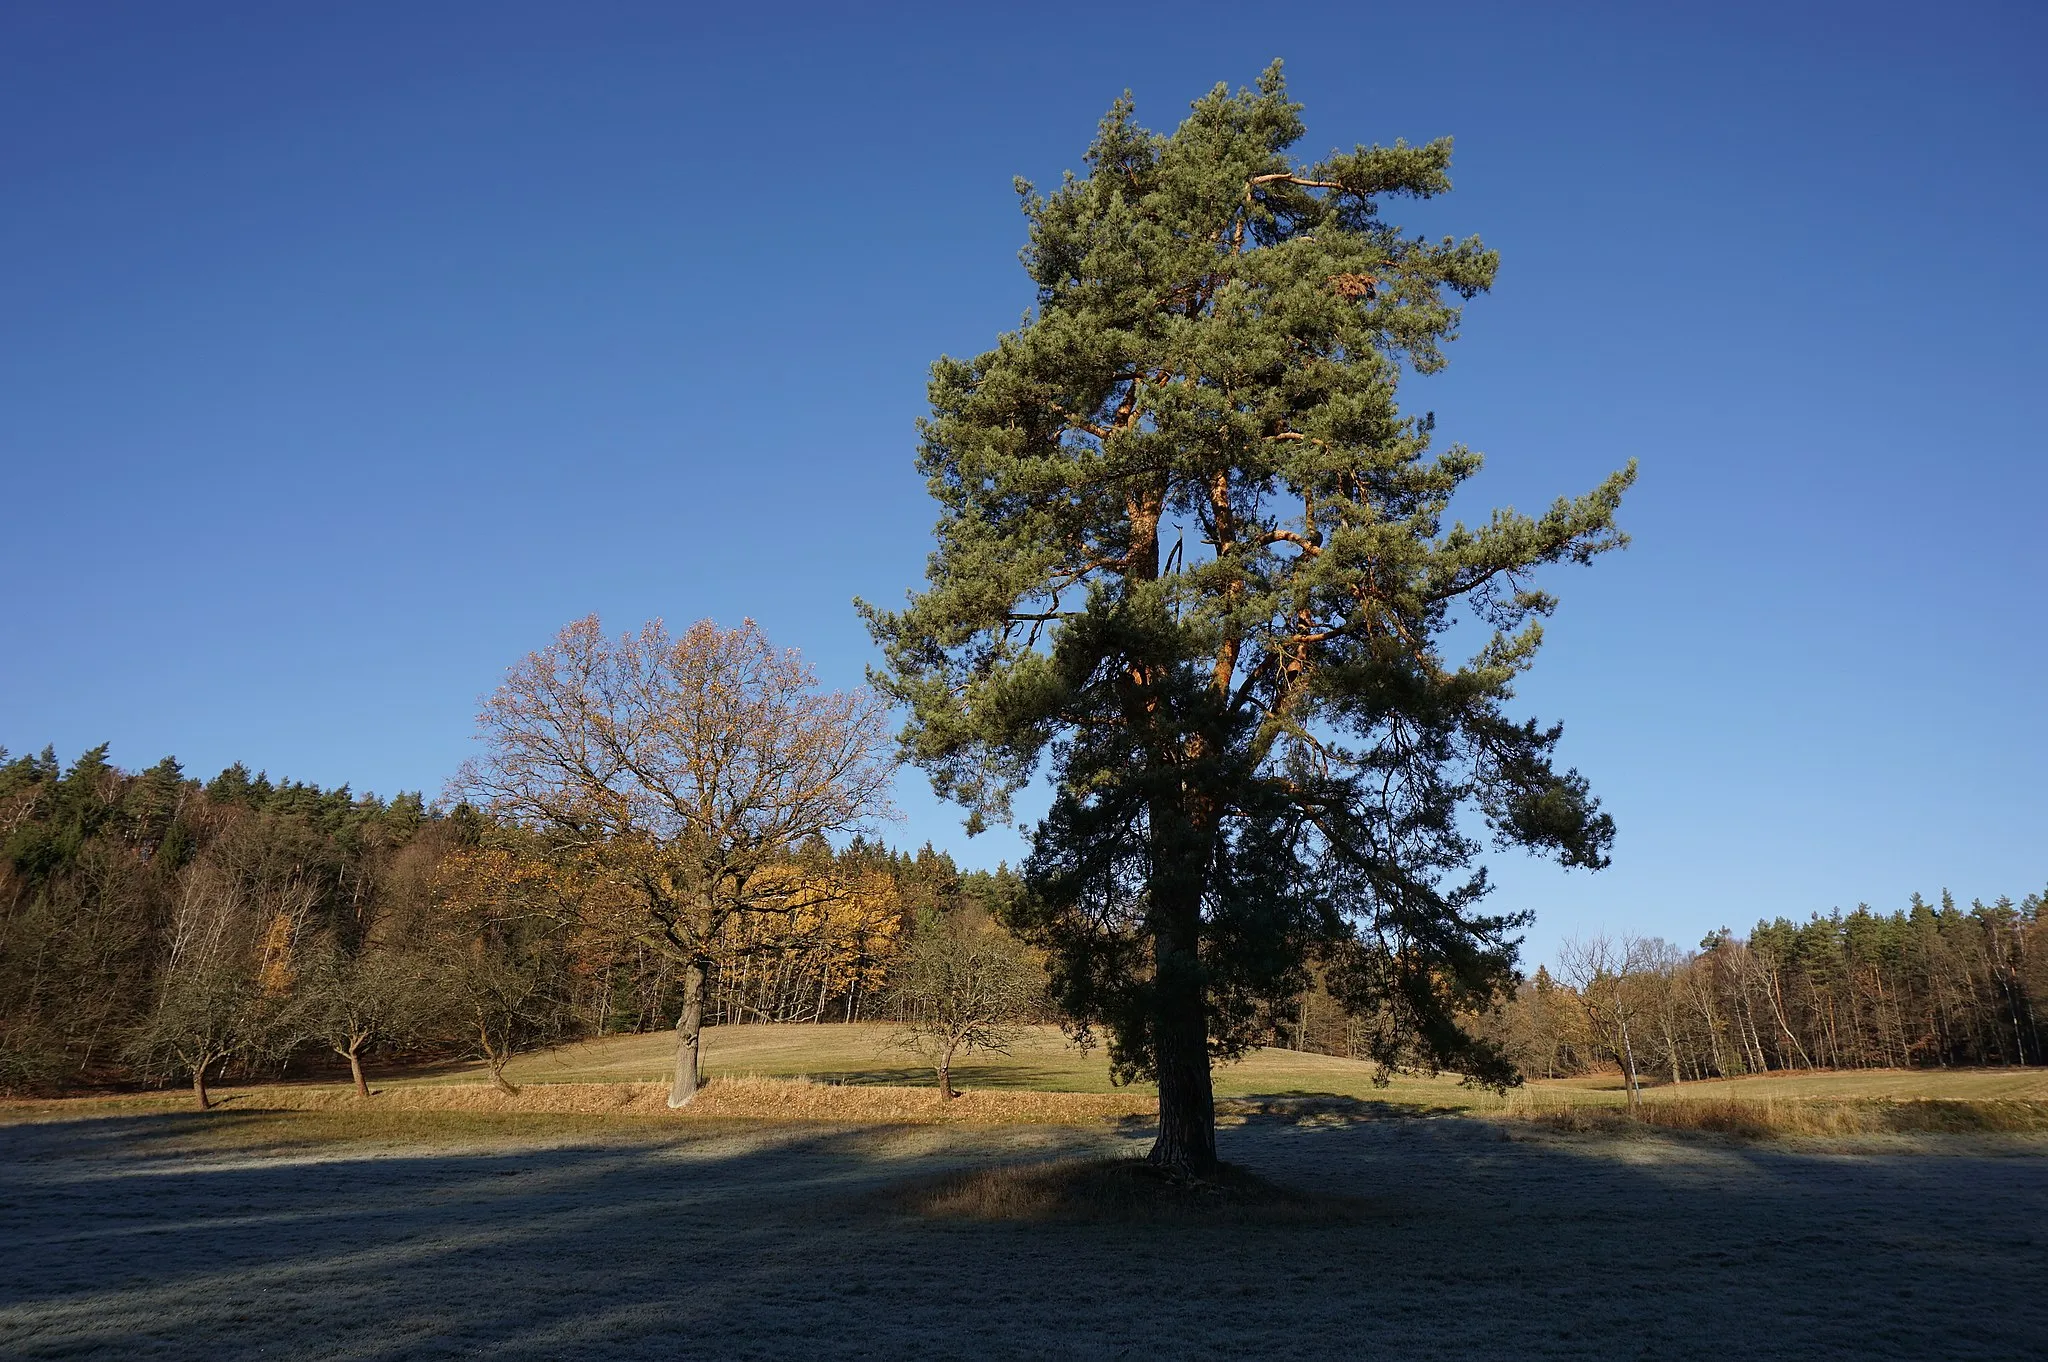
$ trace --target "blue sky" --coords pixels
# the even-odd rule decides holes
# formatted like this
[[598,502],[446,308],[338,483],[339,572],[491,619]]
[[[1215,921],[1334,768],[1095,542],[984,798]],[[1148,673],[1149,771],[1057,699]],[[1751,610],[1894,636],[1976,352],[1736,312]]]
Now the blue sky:
[[[1621,824],[1614,867],[1594,877],[1498,858],[1499,905],[1536,909],[1532,962],[1570,931],[1625,927],[1691,943],[1710,928],[1953,887],[1964,899],[2048,884],[2048,607],[2042,598],[2044,275],[2034,258],[2048,211],[2048,23],[2036,6],[1335,6],[1243,7],[755,7],[733,14],[668,5],[77,6],[16,3],[0,11],[0,549],[9,610],[0,659],[0,744],[70,754],[105,739],[131,768],[173,752],[203,776],[234,759],[317,783],[435,792],[465,753],[477,696],[570,617],[756,620],[841,685],[873,656],[849,598],[895,599],[920,576],[933,511],[910,464],[928,362],[984,348],[1029,305],[1011,175],[1055,180],[1124,87],[1162,128],[1213,82],[1244,83],[1280,55],[1307,116],[1306,156],[1359,142],[1456,136],[1456,194],[1396,215],[1419,230],[1480,234],[1505,257],[1497,291],[1471,306],[1448,373],[1413,385],[1406,400],[1492,459],[1469,505],[1537,507],[1636,456],[1630,551],[1551,579],[1565,602],[1522,700],[1567,727],[1566,748]],[[892,840],[932,840],[976,865],[1018,852],[1000,833],[970,843],[912,774]]]

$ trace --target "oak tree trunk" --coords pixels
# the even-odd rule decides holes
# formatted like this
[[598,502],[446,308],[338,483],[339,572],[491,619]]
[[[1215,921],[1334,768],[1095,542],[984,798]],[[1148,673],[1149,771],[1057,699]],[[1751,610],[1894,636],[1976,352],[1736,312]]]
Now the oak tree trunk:
[[673,1109],[683,1107],[694,1098],[700,1087],[699,1057],[703,1014],[703,996],[706,979],[705,962],[693,959],[684,969],[684,1000],[682,1012],[676,1027],[677,1039],[675,1071],[667,1106]]

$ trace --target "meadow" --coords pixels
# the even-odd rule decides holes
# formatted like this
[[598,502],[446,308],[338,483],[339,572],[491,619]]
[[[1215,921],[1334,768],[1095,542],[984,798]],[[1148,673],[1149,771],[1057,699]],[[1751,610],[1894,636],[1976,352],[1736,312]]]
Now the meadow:
[[[385,1078],[366,1102],[338,1083],[224,1089],[213,1113],[179,1109],[179,1093],[9,1103],[0,1116],[0,1353],[32,1357],[1192,1357],[1521,1356],[2038,1357],[2048,1320],[2037,1283],[2048,1260],[2048,1140],[2025,1131],[1862,1133],[1851,1138],[1555,1122],[1553,1113],[1617,1114],[1622,1094],[1601,1080],[1537,1084],[1504,1099],[1415,1075],[1375,1089],[1369,1064],[1268,1049],[1220,1070],[1222,1183],[1156,1196],[1139,1161],[1151,1137],[1148,1093],[1109,1088],[1106,1061],[1045,1032],[971,1066],[968,1095],[947,1105],[878,1028],[759,1026],[709,1031],[710,1086],[687,1114],[668,1113],[656,1077],[669,1036],[622,1037],[521,1057],[508,1098],[461,1066]],[[1782,1076],[1694,1088],[1755,1091],[1754,1103],[2039,1109],[2042,1075],[1984,1072]],[[1648,1105],[1712,1107],[1725,1092],[1665,1092]]]
[[[368,1104],[336,1077],[215,1089],[216,1101],[236,1114],[323,1112],[374,1132],[382,1112],[435,1112],[562,1119],[801,1120],[970,1124],[1135,1124],[1157,1114],[1152,1084],[1115,1085],[1103,1046],[1078,1047],[1056,1026],[1021,1027],[1007,1053],[976,1053],[954,1066],[957,1101],[940,1101],[931,1074],[886,1022],[824,1025],[763,1024],[713,1027],[704,1033],[703,1066],[710,1083],[690,1109],[671,1113],[665,1100],[675,1038],[668,1032],[606,1037],[518,1055],[504,1070],[518,1095],[500,1093],[480,1062],[442,1063],[377,1075]],[[1816,1071],[1644,1086],[1640,1111],[1627,1122],[1623,1083],[1613,1073],[1533,1081],[1502,1093],[1471,1086],[1456,1076],[1403,1072],[1385,1076],[1367,1060],[1262,1047],[1213,1071],[1220,1118],[1225,1124],[1258,1114],[1451,1116],[1543,1124],[1578,1133],[1630,1134],[1644,1126],[1762,1138],[1897,1133],[2048,1135],[2048,1070],[2036,1068]],[[76,1119],[180,1111],[191,1099],[181,1088],[136,1094],[0,1103],[0,1120]]]

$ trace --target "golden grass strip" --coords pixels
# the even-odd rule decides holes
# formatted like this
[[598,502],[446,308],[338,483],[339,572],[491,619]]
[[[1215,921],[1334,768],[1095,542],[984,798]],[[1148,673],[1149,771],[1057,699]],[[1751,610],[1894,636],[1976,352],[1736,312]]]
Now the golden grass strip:
[[[975,1090],[945,1102],[935,1089],[822,1083],[801,1079],[744,1077],[713,1079],[686,1108],[668,1109],[666,1083],[533,1083],[510,1095],[489,1084],[406,1085],[382,1090],[365,1100],[343,1086],[280,1086],[223,1090],[219,1095],[222,1111],[455,1111],[472,1113],[595,1116],[660,1120],[746,1119],[871,1124],[1097,1124],[1156,1117],[1157,1098],[1141,1093],[1090,1094],[1007,1090]],[[176,1111],[183,1105],[171,1094],[134,1098],[85,1098],[0,1104],[0,1121],[66,1119]]]
[[1507,1110],[1500,1115],[1566,1131],[1623,1135],[1655,1130],[1707,1132],[1748,1139],[1905,1134],[1939,1134],[1952,1135],[2048,1133],[2048,1103],[2034,1101],[1950,1099],[1832,1101],[1809,1099],[1686,1098],[1645,1101],[1634,1114],[1622,1107],[1581,1105]]

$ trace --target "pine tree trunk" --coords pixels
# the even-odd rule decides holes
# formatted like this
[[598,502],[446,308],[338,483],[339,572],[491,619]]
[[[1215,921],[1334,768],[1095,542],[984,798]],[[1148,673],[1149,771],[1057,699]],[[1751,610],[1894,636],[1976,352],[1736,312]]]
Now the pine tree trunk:
[[1154,985],[1153,1036],[1159,1092],[1159,1134],[1149,1157],[1154,1166],[1187,1176],[1206,1177],[1217,1169],[1213,1095],[1198,952],[1196,908],[1191,904],[1169,913],[1155,937],[1157,964]]
[[668,1103],[669,1108],[679,1108],[692,1101],[700,1087],[699,1057],[703,1014],[703,999],[706,971],[704,961],[694,959],[685,967],[683,1009],[676,1028],[677,1040],[675,1071]]

